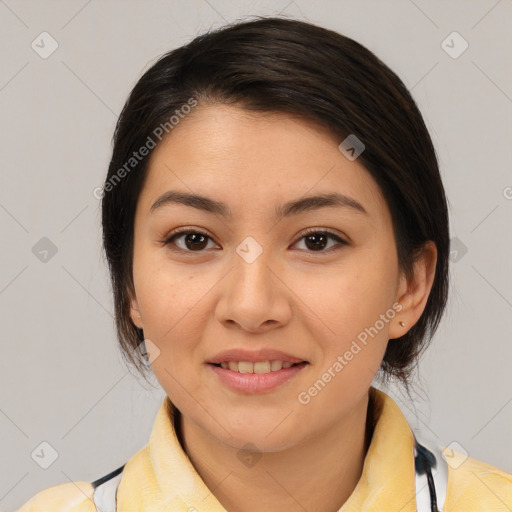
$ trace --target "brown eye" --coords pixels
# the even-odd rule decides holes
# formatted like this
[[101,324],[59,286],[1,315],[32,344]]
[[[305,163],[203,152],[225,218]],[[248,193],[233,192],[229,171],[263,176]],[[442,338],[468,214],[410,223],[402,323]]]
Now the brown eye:
[[333,240],[339,243],[336,245],[348,245],[345,241],[338,236],[332,233],[325,231],[311,231],[302,237],[299,241],[303,240],[307,250],[310,252],[325,252],[334,247],[331,245],[327,250],[323,250],[329,245],[329,240]]
[[[209,236],[201,232],[188,230],[173,234],[164,241],[164,245],[175,244],[180,250],[191,252],[199,252],[203,250],[207,247],[209,241],[211,240]],[[180,244],[175,242],[180,239]]]
[[327,245],[329,237],[322,233],[314,234],[305,236],[305,243],[308,248],[314,250],[320,249],[324,249]]
[[185,245],[192,250],[200,250],[205,248],[207,244],[207,237],[200,233],[189,233],[184,236]]

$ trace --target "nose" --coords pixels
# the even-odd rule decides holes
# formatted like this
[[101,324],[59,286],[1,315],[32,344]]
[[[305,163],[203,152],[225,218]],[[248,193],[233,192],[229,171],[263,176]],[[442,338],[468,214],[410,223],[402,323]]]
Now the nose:
[[290,301],[293,294],[284,282],[284,277],[276,264],[272,262],[264,251],[257,259],[249,263],[236,253],[234,257],[234,266],[222,285],[221,294],[216,310],[217,319],[228,328],[236,327],[250,333],[263,333],[286,325],[291,317],[291,308]]

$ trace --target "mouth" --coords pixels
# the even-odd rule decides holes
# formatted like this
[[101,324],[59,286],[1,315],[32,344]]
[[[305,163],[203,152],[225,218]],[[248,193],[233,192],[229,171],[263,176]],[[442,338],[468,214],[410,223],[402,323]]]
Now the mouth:
[[290,384],[311,363],[307,361],[274,351],[262,351],[258,353],[253,352],[231,351],[219,355],[205,365],[211,369],[215,385],[219,383],[232,391],[248,395],[252,395],[272,392],[286,383]]

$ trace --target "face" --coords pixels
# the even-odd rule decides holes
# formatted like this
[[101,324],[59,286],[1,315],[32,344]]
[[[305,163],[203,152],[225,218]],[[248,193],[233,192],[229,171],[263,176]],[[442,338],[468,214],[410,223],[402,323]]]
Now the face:
[[[337,148],[342,141],[318,125],[282,114],[254,114],[232,106],[200,106],[177,126],[152,154],[145,183],[138,200],[134,229],[132,321],[143,330],[153,349],[152,368],[160,384],[186,420],[225,445],[240,448],[250,441],[263,452],[289,448],[342,422],[364,398],[381,363],[388,339],[405,334],[397,331],[402,286],[390,213],[378,186],[358,160],[350,161]],[[331,195],[340,194],[338,202]],[[307,200],[320,195],[323,199]]]

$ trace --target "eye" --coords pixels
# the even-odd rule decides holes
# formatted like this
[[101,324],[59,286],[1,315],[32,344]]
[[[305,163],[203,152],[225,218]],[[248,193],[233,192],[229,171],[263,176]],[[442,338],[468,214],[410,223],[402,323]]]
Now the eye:
[[174,244],[176,239],[182,241],[181,245],[177,243],[178,248],[186,252],[200,252],[207,247],[207,241],[212,239],[205,233],[195,230],[184,230],[186,229],[173,233],[164,240],[162,244],[167,245]]
[[[197,230],[183,229],[170,234],[163,242],[163,245],[169,245],[173,244],[177,246],[179,250],[186,252],[201,252],[208,247],[208,242],[213,242],[210,236],[203,232]],[[333,245],[349,245],[341,237],[329,231],[325,230],[311,229],[304,234],[294,245],[304,240],[307,252],[327,252],[334,248],[332,245],[325,250],[330,240],[338,243]]]
[[328,252],[334,247],[332,246],[328,247],[328,249],[324,250],[328,245],[329,239],[334,241],[338,243],[337,245],[348,245],[347,242],[337,235],[329,231],[323,230],[311,229],[306,232],[296,243],[300,242],[304,240],[305,247],[310,250],[307,252]]

